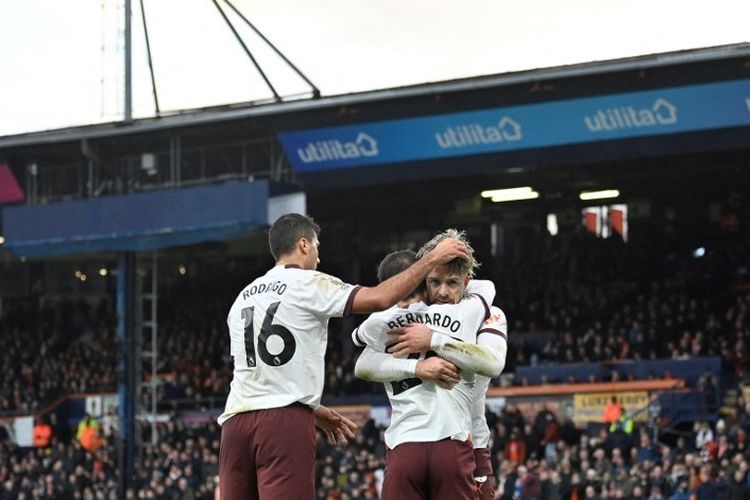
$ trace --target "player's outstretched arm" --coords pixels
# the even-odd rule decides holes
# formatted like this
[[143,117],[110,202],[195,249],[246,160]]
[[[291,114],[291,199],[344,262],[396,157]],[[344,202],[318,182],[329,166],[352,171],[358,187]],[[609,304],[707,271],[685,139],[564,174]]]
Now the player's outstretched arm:
[[354,297],[351,312],[356,313],[366,313],[385,310],[413,292],[435,266],[449,262],[457,258],[468,259],[469,255],[465,245],[457,239],[449,238],[439,242],[438,246],[404,271],[382,282],[375,287],[362,287]]
[[349,438],[353,439],[355,437],[354,432],[358,427],[354,422],[337,412],[322,405],[313,411],[314,420],[316,425],[324,431],[328,442],[332,445],[346,445]]
[[448,336],[433,331],[424,324],[413,323],[406,327],[392,330],[388,333],[394,337],[387,345],[387,350],[396,357],[402,358],[414,353],[432,350],[442,358],[451,362],[461,369],[492,378],[498,376],[504,368],[507,348],[506,340],[501,337],[493,335],[484,335],[474,344],[454,339]]
[[355,376],[369,381],[386,383],[414,377],[427,381],[433,382],[445,389],[451,389],[459,380],[459,371],[455,365],[438,357],[432,357],[424,360],[404,359],[398,359],[389,354],[376,351],[370,347],[366,347],[355,365]]
[[415,377],[418,360],[414,359],[398,359],[389,354],[376,351],[371,346],[366,346],[360,355],[355,365],[355,376],[361,379],[373,382],[390,382]]

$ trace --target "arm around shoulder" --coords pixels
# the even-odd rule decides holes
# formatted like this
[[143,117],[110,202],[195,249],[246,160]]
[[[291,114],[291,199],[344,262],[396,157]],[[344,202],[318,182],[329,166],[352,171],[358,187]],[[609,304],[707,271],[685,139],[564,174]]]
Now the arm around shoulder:
[[433,333],[431,347],[439,356],[453,363],[460,368],[484,376],[492,378],[499,376],[505,365],[507,346],[505,339],[494,335],[484,335],[478,339],[477,344],[456,340],[446,335]]
[[357,361],[355,367],[355,376],[361,379],[376,382],[389,382],[414,377],[416,373],[417,359],[398,359],[389,354],[376,351],[368,346],[363,351]]

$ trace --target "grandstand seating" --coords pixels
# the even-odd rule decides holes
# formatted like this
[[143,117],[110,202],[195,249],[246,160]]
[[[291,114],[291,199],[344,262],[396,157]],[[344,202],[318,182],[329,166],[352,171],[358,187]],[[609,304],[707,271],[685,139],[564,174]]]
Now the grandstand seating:
[[[495,470],[500,472],[500,498],[516,498],[517,491],[523,497],[570,498],[575,490],[577,497],[642,498],[688,498],[689,492],[710,486],[717,496],[710,498],[747,498],[750,444],[746,438],[750,430],[750,410],[750,405],[711,428],[712,438],[696,444],[697,432],[689,432],[669,446],[653,442],[648,427],[637,428],[631,435],[602,429],[595,434],[582,433],[568,420],[547,419],[544,411],[530,421],[510,406],[498,414],[487,413],[492,433],[492,453]],[[51,448],[23,451],[6,441],[0,444],[0,498],[112,498],[116,490],[115,448],[110,440],[96,455],[85,451],[75,442],[56,441]],[[216,482],[219,429],[214,422],[188,426],[175,416],[169,422],[160,426],[160,444],[145,446],[133,494],[138,498],[213,499]],[[353,443],[343,448],[332,448],[320,438],[318,454],[318,498],[329,500],[352,498],[376,498],[383,478],[385,450],[382,440],[382,429],[369,420]],[[509,460],[509,443],[515,439],[522,443],[521,464]],[[519,482],[520,464],[528,468],[529,478]],[[541,445],[544,435],[553,441],[554,447]]]
[[[637,241],[626,244],[580,236],[531,242],[538,250],[525,251],[516,264],[491,271],[499,290],[497,302],[510,317],[509,371],[514,372],[514,386],[642,379],[682,378],[689,392],[659,396],[665,426],[659,435],[649,424],[641,424],[630,437],[591,425],[583,433],[561,414],[555,415],[555,429],[544,428],[545,416],[529,419],[508,405],[502,412],[487,414],[493,433],[493,456],[503,499],[539,491],[544,498],[568,498],[572,491],[582,496],[675,497],[708,485],[736,498],[747,498],[750,455],[746,437],[750,429],[750,407],[739,394],[729,404],[722,398],[727,390],[735,391],[750,372],[747,344],[750,339],[750,295],[747,291],[748,246],[742,236],[717,240],[705,259],[693,259],[688,245],[661,243],[654,248]],[[116,351],[112,302],[45,302],[40,304],[6,302],[0,324],[0,415],[38,412],[67,392],[112,391],[116,383]],[[238,276],[220,283],[187,279],[174,286],[160,303],[160,362],[162,410],[181,409],[181,403],[201,401],[200,407],[216,408],[222,404],[231,374],[224,321],[228,307],[243,283]],[[58,498],[107,498],[115,493],[116,453],[111,436],[95,455],[81,449],[66,427],[68,422],[56,422],[54,446],[47,450],[20,450],[6,440],[0,447],[0,490],[3,498],[43,497]],[[145,446],[134,495],[144,498],[214,498],[219,427],[212,421],[190,425],[176,412],[160,429],[159,445]],[[354,444],[338,451],[320,441],[318,471],[319,499],[376,498],[384,462],[383,430],[370,420]],[[382,401],[382,388],[353,378],[353,364],[357,355],[335,323],[327,357],[326,401],[330,403],[365,399]],[[715,438],[696,447],[693,421],[707,420]],[[505,446],[514,438],[523,441],[526,452],[520,463],[510,463]],[[540,447],[540,438],[549,432],[557,436],[555,447]],[[566,277],[550,272],[554,268],[569,269]],[[584,262],[612,262],[611,266],[588,265]],[[207,288],[217,300],[205,300]]]

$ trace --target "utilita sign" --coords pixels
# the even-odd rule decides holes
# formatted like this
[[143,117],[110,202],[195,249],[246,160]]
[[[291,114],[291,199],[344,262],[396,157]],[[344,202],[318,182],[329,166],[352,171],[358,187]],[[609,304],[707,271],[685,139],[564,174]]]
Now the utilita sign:
[[750,125],[750,78],[714,83],[676,87],[455,113],[279,133],[279,139],[289,160],[295,169],[302,172],[431,159],[652,136]]

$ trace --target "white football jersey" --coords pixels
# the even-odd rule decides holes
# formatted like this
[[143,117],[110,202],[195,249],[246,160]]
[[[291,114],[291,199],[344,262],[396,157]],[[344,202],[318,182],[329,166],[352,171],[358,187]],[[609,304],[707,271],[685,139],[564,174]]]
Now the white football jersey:
[[[432,442],[447,438],[466,441],[471,433],[471,411],[475,374],[462,372],[460,382],[451,390],[445,390],[433,383],[411,378],[384,384],[392,407],[391,424],[385,432],[385,444],[392,449],[404,442]],[[467,342],[476,343],[476,335],[487,314],[485,300],[477,295],[463,299],[459,304],[439,304],[428,306],[423,303],[412,304],[408,309],[396,308],[373,314],[352,334],[355,343],[368,345],[378,352],[386,352],[385,345],[389,339],[387,332],[392,329],[405,326],[410,323],[424,323],[434,331]],[[432,353],[412,355],[415,359],[423,359]]]
[[234,372],[224,412],[218,419],[220,425],[235,414],[253,410],[283,407],[298,402],[315,408],[319,406],[324,384],[324,358],[327,342],[327,329],[329,318],[348,315],[355,295],[359,288],[326,274],[293,266],[278,265],[246,287],[239,295],[231,308],[227,319],[231,344],[230,351],[234,361]]
[[[475,449],[484,448],[489,447],[490,435],[490,431],[487,424],[485,412],[486,400],[486,393],[490,383],[490,378],[476,374],[474,389],[472,413],[472,423],[473,445]],[[503,311],[499,308],[495,306],[491,306],[490,311],[491,316],[483,324],[477,335],[500,335],[507,343],[507,320]]]

